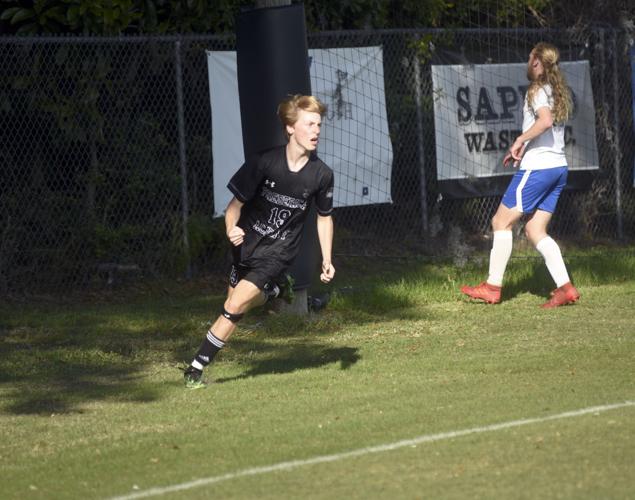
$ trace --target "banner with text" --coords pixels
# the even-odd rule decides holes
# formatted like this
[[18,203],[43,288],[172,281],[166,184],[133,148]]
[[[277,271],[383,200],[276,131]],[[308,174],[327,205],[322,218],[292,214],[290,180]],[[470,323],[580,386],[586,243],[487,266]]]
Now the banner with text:
[[[446,181],[476,180],[503,176],[503,181],[515,171],[511,168],[503,166],[502,160],[514,140],[522,131],[522,108],[528,84],[526,75],[527,65],[520,63],[507,64],[465,65],[432,65],[437,171],[437,176],[442,190],[450,185]],[[595,113],[588,60],[560,63],[573,96],[575,111],[565,127],[565,136],[567,160],[571,171],[597,170],[599,166],[595,132]],[[497,192],[503,190],[506,184],[498,184]]]
[[[335,173],[334,203],[336,207],[386,203],[391,203],[391,176],[393,153],[388,128],[384,88],[382,47],[361,47],[357,48],[318,49],[309,50],[312,93],[328,106],[327,113],[323,118],[318,155]],[[212,140],[214,196],[215,216],[221,216],[232,196],[226,186],[233,174],[244,161],[236,65],[236,53],[227,51],[207,51],[212,119]]]

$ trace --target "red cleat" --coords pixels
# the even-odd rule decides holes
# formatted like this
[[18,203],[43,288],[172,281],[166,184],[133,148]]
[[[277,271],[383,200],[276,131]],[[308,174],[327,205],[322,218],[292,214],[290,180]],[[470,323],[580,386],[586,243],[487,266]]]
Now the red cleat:
[[495,304],[500,302],[501,298],[501,293],[502,287],[493,285],[486,282],[483,282],[478,285],[474,286],[463,285],[460,290],[464,294],[474,299],[478,299],[490,304]]
[[569,282],[551,292],[551,298],[540,307],[545,308],[553,308],[573,303],[580,299],[580,295],[576,288]]

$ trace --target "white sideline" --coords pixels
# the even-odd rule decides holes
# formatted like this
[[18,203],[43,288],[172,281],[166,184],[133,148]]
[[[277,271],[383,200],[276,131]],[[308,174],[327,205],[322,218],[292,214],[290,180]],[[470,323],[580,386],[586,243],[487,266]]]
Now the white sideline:
[[635,401],[627,401],[620,403],[590,407],[544,417],[523,419],[467,429],[420,436],[387,444],[362,448],[356,450],[306,459],[283,462],[274,465],[250,468],[217,476],[213,476],[170,486],[153,488],[120,496],[112,497],[111,500],[129,500],[161,495],[168,493],[186,490],[237,478],[293,469],[298,467],[342,460],[348,458],[398,449],[415,445],[480,433],[500,430],[553,420],[576,417],[594,413],[598,413],[631,406],[635,406]]

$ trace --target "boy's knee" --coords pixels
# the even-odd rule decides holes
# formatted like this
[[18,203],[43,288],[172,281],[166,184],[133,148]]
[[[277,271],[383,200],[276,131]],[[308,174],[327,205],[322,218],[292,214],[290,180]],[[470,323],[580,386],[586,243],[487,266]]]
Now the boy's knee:
[[236,306],[234,302],[229,298],[225,303],[221,311],[221,315],[230,321],[236,323],[242,319],[244,315],[241,308]]

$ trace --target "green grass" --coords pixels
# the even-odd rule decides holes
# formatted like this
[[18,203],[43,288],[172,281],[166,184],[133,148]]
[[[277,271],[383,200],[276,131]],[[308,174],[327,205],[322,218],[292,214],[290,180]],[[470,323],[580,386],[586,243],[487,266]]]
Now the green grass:
[[[304,319],[261,312],[248,314],[210,372],[216,382],[205,390],[185,391],[177,364],[190,359],[223,300],[222,286],[170,285],[77,297],[13,300],[0,306],[0,498],[104,498],[295,460],[302,460],[428,435],[529,418],[538,418],[588,407],[635,400],[635,249],[597,248],[569,257],[569,268],[583,297],[578,304],[554,310],[540,310],[552,285],[541,261],[530,253],[511,262],[501,305],[473,304],[459,296],[458,285],[484,278],[486,259],[462,268],[421,259],[379,260],[352,258],[339,261],[334,298],[324,312]],[[632,498],[635,487],[631,464],[635,463],[635,406],[455,438],[288,470],[226,480],[202,487],[168,494],[163,498],[572,498]]]

